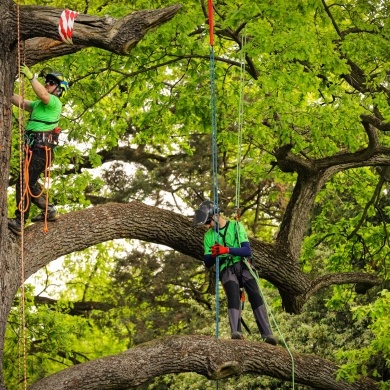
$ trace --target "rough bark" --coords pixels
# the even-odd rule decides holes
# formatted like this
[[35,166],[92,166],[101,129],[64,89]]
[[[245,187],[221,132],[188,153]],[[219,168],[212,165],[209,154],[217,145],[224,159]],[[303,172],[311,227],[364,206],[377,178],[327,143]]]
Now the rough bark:
[[50,376],[28,387],[28,390],[82,390],[111,390],[135,387],[152,379],[157,376],[171,373],[194,372],[213,380],[219,380],[233,376],[246,374],[271,376],[286,381],[291,381],[294,372],[294,382],[318,389],[329,390],[372,390],[376,388],[375,383],[368,379],[363,379],[354,383],[336,380],[336,372],[338,368],[334,363],[313,355],[292,353],[291,356],[286,348],[276,347],[263,343],[245,341],[216,339],[209,336],[170,336],[144,344],[120,354],[106,357],[90,362],[78,365]]
[[[379,140],[377,131],[369,121],[363,121],[362,124],[367,135],[368,143],[367,147],[352,153],[341,153],[315,160],[306,159],[291,153],[292,145],[285,145],[274,152],[280,169],[286,172],[296,172],[298,175],[296,184],[282,220],[281,226],[276,241],[286,246],[286,250],[294,259],[298,260],[302,245],[311,216],[311,211],[318,193],[326,182],[334,175],[338,172],[354,168],[366,166],[390,166],[390,148],[381,145]],[[367,120],[367,115],[363,117]]]
[[[10,102],[13,91],[13,78],[12,69],[16,66],[17,54],[9,49],[13,44],[16,38],[16,32],[13,28],[15,21],[13,11],[14,2],[7,0],[0,2],[0,13],[1,17],[0,36],[1,47],[0,54],[0,295],[1,299],[0,308],[0,364],[2,364],[2,360],[4,345],[4,336],[6,323],[15,291],[20,282],[17,278],[18,273],[16,268],[17,264],[13,261],[14,259],[10,254],[14,253],[15,243],[10,240],[8,229],[6,224],[8,211],[7,204],[7,193],[9,170],[9,160],[11,145],[11,106]],[[3,375],[0,368],[0,390],[4,390]]]
[[90,15],[79,14],[75,19],[72,38],[74,45],[68,45],[59,41],[58,27],[59,19],[63,9],[44,6],[20,6],[20,23],[21,39],[26,42],[26,55],[27,63],[34,63],[78,51],[85,47],[93,46],[107,50],[117,54],[128,55],[140,40],[152,29],[170,20],[181,9],[180,5],[176,4],[162,9],[136,11],[120,19],[116,19],[108,16],[102,18]]
[[[0,57],[0,276],[0,292],[1,296],[0,315],[0,366],[2,365],[5,329],[11,304],[22,279],[20,242],[16,241],[7,228],[8,209],[7,204],[7,195],[12,126],[11,119],[11,97],[13,93],[14,82],[19,62],[25,61],[29,64],[79,50],[86,46],[94,46],[121,54],[128,54],[131,50],[147,32],[171,19],[180,9],[180,5],[173,5],[164,9],[138,11],[119,20],[110,17],[102,18],[85,15],[79,15],[74,27],[73,38],[75,45],[69,45],[59,42],[58,29],[59,18],[63,10],[50,7],[18,6],[11,0],[1,0],[0,5],[0,40],[1,44]],[[0,390],[5,389],[1,367],[0,369]]]
[[[75,20],[72,46],[58,42],[58,22],[62,10],[50,7],[22,6],[18,9],[11,0],[1,0],[0,5],[0,39],[2,46],[0,53],[0,242],[0,291],[1,295],[0,316],[0,360],[2,359],[5,327],[11,303],[21,282],[51,261],[65,254],[84,249],[98,243],[118,238],[134,238],[169,246],[178,251],[201,260],[203,230],[192,227],[191,218],[135,202],[128,204],[109,204],[64,215],[56,222],[49,225],[49,231],[45,236],[39,223],[25,230],[23,265],[25,272],[22,279],[21,240],[7,230],[7,201],[5,189],[8,185],[10,141],[11,137],[11,107],[10,102],[17,65],[18,47],[24,47],[25,61],[30,64],[78,51],[85,47],[94,46],[120,54],[127,54],[148,31],[172,18],[181,7],[176,5],[160,10],[148,10],[136,12],[119,20],[110,17],[100,18],[88,15],[79,15]],[[284,349],[243,341],[217,340],[207,337],[193,336],[167,339],[148,344],[114,357],[109,357],[81,365],[57,374],[34,385],[33,389],[92,389],[97,388],[116,389],[147,381],[154,376],[170,372],[194,371],[213,379],[244,373],[270,375],[286,380],[291,379],[291,359]],[[361,116],[370,143],[367,148],[359,152],[334,156],[314,161],[305,160],[293,155],[288,148],[276,155],[280,169],[298,173],[299,179],[275,244],[269,244],[254,240],[250,241],[254,252],[254,263],[262,277],[270,281],[279,289],[286,311],[298,313],[310,295],[333,283],[361,283],[372,285],[380,282],[376,276],[359,273],[328,275],[313,281],[300,270],[298,260],[300,248],[316,194],[326,180],[336,172],[354,167],[374,165],[390,165],[390,149],[380,146],[373,126],[387,130],[389,125],[371,116]],[[317,357],[305,355],[294,355],[296,381],[321,389],[373,389],[373,382],[366,380],[353,384],[334,381],[336,366]],[[20,13],[20,34],[23,45],[17,41],[17,9]],[[356,82],[358,90],[364,81],[355,77]],[[0,372],[0,390],[5,387]],[[357,72],[356,67],[351,66],[351,72]],[[101,382],[92,382],[100,376]],[[73,378],[67,373],[75,373]]]
[[[27,278],[52,261],[64,255],[87,248],[98,243],[120,238],[138,239],[168,246],[182,253],[203,261],[203,241],[204,227],[192,227],[192,216],[186,216],[134,201],[126,204],[118,203],[111,203],[62,215],[57,221],[49,224],[49,231],[43,235],[42,224],[35,224],[26,228],[24,232],[24,244],[25,278]],[[336,274],[314,280],[310,280],[308,276],[300,270],[298,263],[285,250],[284,245],[274,245],[265,243],[255,239],[250,239],[254,255],[254,265],[259,272],[259,276],[273,283],[280,291],[286,310],[290,312],[299,312],[306,301],[314,292],[333,283],[339,284],[364,282],[371,285],[381,282],[376,276],[363,273]],[[9,232],[10,237],[19,251],[21,239]],[[20,253],[15,253],[15,263],[19,261]]]

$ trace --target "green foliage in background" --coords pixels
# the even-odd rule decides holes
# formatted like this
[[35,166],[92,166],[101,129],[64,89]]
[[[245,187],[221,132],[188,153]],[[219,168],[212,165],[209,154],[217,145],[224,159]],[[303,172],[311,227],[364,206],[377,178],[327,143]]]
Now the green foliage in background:
[[[378,106],[385,122],[390,120],[390,105],[380,86],[388,86],[390,58],[388,47],[390,32],[389,5],[382,1],[353,0],[336,3],[316,0],[241,1],[216,2],[216,68],[219,184],[221,208],[228,217],[234,214],[240,90],[243,89],[243,138],[241,146],[241,185],[242,219],[251,235],[267,242],[272,242],[296,182],[296,175],[276,168],[274,150],[291,143],[293,152],[308,159],[318,159],[367,146],[367,138],[359,116]],[[56,150],[50,197],[62,213],[109,201],[126,202],[136,199],[191,216],[194,207],[211,194],[210,53],[207,19],[199,1],[186,0],[180,13],[171,21],[148,34],[126,58],[92,48],[33,66],[34,73],[48,65],[62,71],[70,81],[70,90],[64,101],[61,146]],[[40,272],[34,281],[35,289],[28,283],[26,315],[28,380],[32,382],[71,365],[118,352],[166,334],[214,333],[214,304],[207,274],[200,263],[172,251],[137,242],[111,242],[64,258],[59,269],[54,265]],[[384,389],[389,389],[389,306],[388,280],[389,252],[387,224],[390,216],[389,179],[377,181],[383,167],[362,167],[340,172],[328,181],[317,198],[300,257],[301,268],[314,278],[325,273],[357,271],[376,272],[384,278],[384,284],[362,296],[351,286],[340,285],[320,292],[306,305],[302,314],[293,317],[283,313],[279,296],[273,287],[265,284],[265,293],[283,337],[293,351],[317,354],[340,363],[340,377],[351,381],[364,374],[374,377]],[[108,15],[119,18],[132,11],[169,6],[169,1],[58,1],[49,4],[99,16]],[[16,301],[8,325],[5,355],[5,375],[9,388],[16,388],[22,361],[19,305]],[[158,377],[143,389],[213,389],[216,384],[193,373]],[[248,377],[221,381],[225,389],[282,389],[291,386],[269,378]],[[344,79],[350,70],[349,60],[358,65],[363,75],[370,75],[364,92],[353,89]],[[105,302],[105,309],[71,315],[73,302]],[[15,110],[11,172],[14,181],[19,167],[18,135]],[[56,305],[38,304],[32,298],[47,295],[59,301]],[[256,329],[248,304],[244,316],[252,331]],[[221,320],[221,337],[229,337],[226,317]],[[383,146],[390,146],[390,137],[385,133],[378,133]],[[27,4],[47,5],[47,1],[28,0]],[[245,63],[243,78],[241,71],[244,55],[252,61]],[[10,214],[15,209],[10,189]],[[341,39],[338,30],[348,32]]]

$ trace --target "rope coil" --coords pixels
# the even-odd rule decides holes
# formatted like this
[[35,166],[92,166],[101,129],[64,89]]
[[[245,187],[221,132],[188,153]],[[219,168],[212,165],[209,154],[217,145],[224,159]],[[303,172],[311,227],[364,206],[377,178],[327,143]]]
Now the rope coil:
[[[33,194],[29,185],[29,169],[32,157],[32,152],[29,145],[25,145],[25,158],[22,170],[24,171],[22,175],[24,184],[21,188],[21,199],[19,203],[18,208],[22,216],[26,212],[30,205],[30,197],[38,198],[45,192],[45,188],[43,185],[41,192],[36,195]],[[44,223],[43,232],[46,234],[48,230],[47,217],[48,208],[49,200],[50,176],[50,170],[52,159],[52,149],[44,145],[45,155],[45,174],[44,179],[47,183],[47,187],[45,200],[45,204]],[[23,220],[22,226],[24,226],[24,222]]]

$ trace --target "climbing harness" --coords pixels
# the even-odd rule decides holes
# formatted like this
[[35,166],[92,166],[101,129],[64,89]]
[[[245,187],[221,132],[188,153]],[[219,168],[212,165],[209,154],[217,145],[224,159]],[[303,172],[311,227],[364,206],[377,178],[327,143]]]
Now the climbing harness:
[[[23,172],[21,176],[21,180],[23,177],[23,186],[21,186],[21,199],[18,206],[19,211],[20,211],[24,218],[24,214],[30,205],[30,197],[39,198],[45,190],[45,186],[43,186],[41,192],[35,195],[32,192],[29,186],[29,169],[33,153],[32,146],[45,150],[45,159],[44,180],[48,185],[46,191],[45,201],[44,222],[43,232],[47,233],[48,229],[47,216],[49,201],[50,174],[50,170],[52,159],[52,152],[54,148],[58,143],[58,137],[60,130],[58,130],[56,135],[53,130],[52,132],[42,132],[36,133],[28,132],[24,133],[25,149],[24,153],[25,157],[22,167]],[[24,226],[24,219],[20,225]],[[53,131],[54,136],[50,135]]]
[[61,127],[57,127],[50,131],[38,132],[34,132],[30,131],[25,133],[24,136],[25,144],[31,147],[34,146],[41,149],[45,149],[45,147],[52,149],[54,149],[58,146],[59,140],[59,135],[61,131]]

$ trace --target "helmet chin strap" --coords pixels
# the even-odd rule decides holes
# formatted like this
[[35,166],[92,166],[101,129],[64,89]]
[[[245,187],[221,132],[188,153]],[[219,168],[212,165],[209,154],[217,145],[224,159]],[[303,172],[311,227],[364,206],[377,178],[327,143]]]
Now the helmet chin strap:
[[215,226],[217,229],[218,231],[219,229],[219,215],[217,218],[216,215],[213,215],[212,219],[213,219]]

